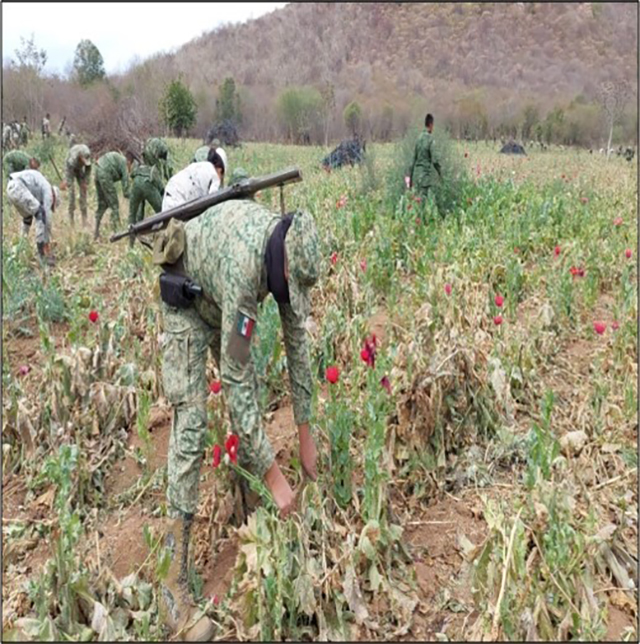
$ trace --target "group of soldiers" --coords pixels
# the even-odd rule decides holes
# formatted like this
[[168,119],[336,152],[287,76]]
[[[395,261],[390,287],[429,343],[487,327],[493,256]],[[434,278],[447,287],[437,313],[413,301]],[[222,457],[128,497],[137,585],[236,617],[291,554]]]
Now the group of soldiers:
[[19,148],[28,144],[31,132],[29,126],[28,126],[26,117],[25,116],[20,124],[16,119],[3,125],[2,132],[2,143],[3,149],[10,150]]

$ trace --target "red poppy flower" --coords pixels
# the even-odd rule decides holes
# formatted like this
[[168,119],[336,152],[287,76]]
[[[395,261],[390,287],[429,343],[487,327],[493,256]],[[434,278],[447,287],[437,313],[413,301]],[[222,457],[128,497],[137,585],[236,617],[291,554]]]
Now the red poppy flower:
[[386,375],[381,379],[380,384],[387,390],[390,395],[391,393],[391,387],[389,379]]
[[88,317],[89,319],[92,323],[96,323],[98,321],[99,317],[99,315],[97,311],[93,310],[89,313]]
[[447,296],[451,295],[452,290],[452,286],[449,282],[444,285],[444,289]]
[[561,250],[560,246],[557,245],[554,250],[554,254],[557,258],[560,255],[561,251]]
[[232,463],[237,464],[237,452],[239,444],[239,439],[237,435],[231,434],[227,439],[225,443],[225,449]]
[[502,324],[503,320],[502,316],[498,315],[493,318],[493,320],[495,325],[498,326]]
[[612,329],[614,330],[618,330],[619,328],[619,323],[617,321],[613,321],[612,324]]
[[570,269],[570,273],[575,277],[584,277],[585,272],[584,268],[578,267],[571,267]]
[[30,371],[30,367],[27,365],[22,365],[21,367],[20,365],[19,372],[18,370],[19,375],[23,376],[27,375]]
[[212,466],[214,469],[218,467],[221,461],[222,449],[219,445],[216,444],[213,449],[213,457]]
[[331,256],[331,264],[334,265],[336,264],[338,259],[338,255],[337,252],[334,251],[332,255]]
[[209,387],[210,391],[214,394],[218,394],[221,390],[222,386],[220,381],[213,381],[210,385]]
[[360,355],[363,362],[368,363],[370,358],[369,351],[365,348],[364,347],[361,351]]
[[503,296],[502,296],[498,294],[495,296],[495,300],[494,300],[497,307],[500,308],[503,306],[504,300]]
[[366,271],[367,266],[367,262],[366,259],[362,259],[360,263],[360,266],[362,271]]
[[347,202],[348,198],[346,195],[342,195],[336,204],[337,208],[341,208],[345,206]]
[[220,599],[218,595],[216,594],[214,594],[212,600],[213,604],[217,607],[220,603]]
[[595,332],[599,335],[601,335],[605,332],[606,328],[606,324],[601,322],[594,322],[594,328]]
[[584,197],[581,197],[580,200],[582,204],[584,204],[588,203],[588,198]]
[[630,259],[632,256],[632,250],[630,249],[626,249],[625,251],[625,255],[627,259]]
[[375,365],[377,339],[374,333],[370,337],[366,338],[364,343],[364,347],[361,351],[361,359],[369,366],[373,368]]
[[327,367],[325,374],[326,378],[329,383],[334,384],[338,382],[339,378],[339,369],[335,366]]
[[623,220],[622,217],[618,217],[614,219],[613,224],[615,226],[619,226],[623,224]]

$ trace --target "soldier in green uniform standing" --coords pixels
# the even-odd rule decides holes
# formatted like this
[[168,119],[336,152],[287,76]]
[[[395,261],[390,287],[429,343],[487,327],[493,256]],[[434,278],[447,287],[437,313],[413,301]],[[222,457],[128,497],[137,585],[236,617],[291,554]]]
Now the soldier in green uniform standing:
[[113,232],[117,230],[120,225],[118,193],[116,187],[116,182],[121,181],[124,197],[129,199],[129,165],[125,156],[118,152],[113,151],[106,153],[100,157],[96,164],[95,177],[95,183],[98,205],[96,215],[94,239],[98,239],[101,220],[107,209],[111,209],[111,219]]
[[168,181],[174,173],[174,171],[169,156],[169,149],[165,141],[160,138],[155,137],[148,139],[145,143],[142,154],[144,163],[150,166],[156,166],[160,172],[160,177],[163,182]]
[[203,293],[190,308],[177,308],[164,302],[163,377],[164,394],[174,409],[168,457],[168,519],[167,542],[172,552],[171,566],[162,593],[169,626],[175,630],[185,629],[185,641],[202,641],[213,636],[213,627],[209,619],[198,615],[186,589],[190,530],[197,507],[197,492],[207,426],[207,395],[206,368],[208,349],[212,351],[221,373],[223,389],[227,394],[233,431],[239,437],[238,462],[265,482],[283,516],[294,507],[294,494],[274,458],[274,452],[262,424],[255,373],[250,353],[251,340],[258,320],[258,304],[271,292],[278,303],[291,386],[295,421],[298,428],[301,464],[306,475],[315,480],[317,451],[309,426],[313,385],[304,323],[310,312],[309,292],[319,277],[320,260],[318,236],[313,218],[306,212],[297,212],[281,217],[252,200],[232,200],[212,207],[184,225],[174,219],[167,230],[155,239],[154,260],[157,264],[170,265],[202,287]]
[[21,150],[14,150],[8,152],[3,158],[3,164],[5,167],[5,171],[7,176],[15,172],[19,172],[26,169],[38,169],[40,165],[39,160],[35,157],[33,157]]
[[419,136],[416,142],[413,161],[410,174],[410,187],[420,193],[425,199],[433,197],[433,189],[437,183],[438,179],[442,179],[441,168],[437,155],[432,134],[434,123],[434,119],[431,114],[427,114],[425,121],[425,129]]
[[91,171],[91,152],[88,146],[81,143],[70,148],[66,160],[66,186],[69,191],[69,215],[72,226],[74,223],[75,201],[75,182],[77,181],[80,191],[79,203],[82,216],[83,224],[86,226],[88,220],[87,215],[87,194],[88,182]]
[[[130,158],[128,157],[132,167],[131,174],[132,183],[129,204],[129,223],[132,224],[138,223],[144,219],[144,211],[146,202],[150,204],[155,213],[160,212],[162,207],[162,200],[165,187],[160,176],[160,171],[157,167],[141,164],[134,158],[132,153],[129,152]],[[134,243],[133,235],[129,240],[130,248]]]

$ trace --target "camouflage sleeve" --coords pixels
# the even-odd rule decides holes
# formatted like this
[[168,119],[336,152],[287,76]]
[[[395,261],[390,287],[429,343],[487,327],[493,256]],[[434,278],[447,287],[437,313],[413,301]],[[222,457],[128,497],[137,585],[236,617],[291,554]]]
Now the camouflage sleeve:
[[442,177],[440,161],[437,152],[437,146],[434,141],[431,142],[430,151],[431,159],[434,167],[438,173],[439,176]]
[[306,332],[304,325],[294,313],[289,304],[278,304],[282,323],[288,369],[292,392],[294,417],[296,425],[300,425],[308,422],[311,416],[312,380]]
[[250,354],[250,343],[254,330],[257,317],[257,304],[255,294],[243,283],[242,274],[234,262],[230,260],[226,278],[226,286],[222,309],[221,350],[221,370],[222,380],[227,389],[232,431],[239,436],[240,442],[238,453],[240,464],[261,479],[274,461],[273,450],[264,430],[258,403],[258,391],[257,380]]

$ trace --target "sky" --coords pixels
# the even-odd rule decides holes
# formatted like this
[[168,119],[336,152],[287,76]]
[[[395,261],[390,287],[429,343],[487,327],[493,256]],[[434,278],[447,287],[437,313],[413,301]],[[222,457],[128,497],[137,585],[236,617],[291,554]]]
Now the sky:
[[27,39],[33,35],[37,48],[46,50],[48,57],[44,72],[64,74],[69,71],[78,41],[88,38],[97,46],[103,57],[107,74],[124,71],[135,55],[143,59],[157,52],[172,50],[224,23],[242,22],[265,14],[288,3],[212,3],[78,3],[12,3],[2,2],[2,34],[3,64],[10,58],[15,60],[15,49],[21,46],[20,36]]

